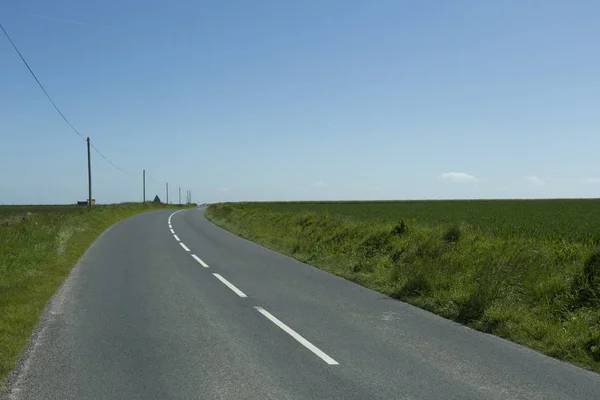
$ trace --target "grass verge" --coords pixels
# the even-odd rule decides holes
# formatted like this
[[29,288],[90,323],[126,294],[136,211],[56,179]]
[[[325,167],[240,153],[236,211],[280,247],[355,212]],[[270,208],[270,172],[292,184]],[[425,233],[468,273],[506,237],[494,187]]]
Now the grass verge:
[[91,209],[72,206],[0,206],[0,387],[9,372],[14,368],[19,357],[49,300],[62,283],[83,253],[102,232],[115,223],[137,213],[166,208],[176,208],[171,206],[149,203],[129,203],[113,205],[96,206]]
[[[381,215],[380,206],[391,207],[390,203],[359,203],[342,207],[332,203],[243,203],[210,205],[205,214],[216,224],[247,239],[365,286],[482,331],[506,338],[560,359],[600,372],[600,254],[599,241],[600,223],[593,212],[599,204],[585,200],[566,202],[547,200],[535,203],[523,201],[463,202],[432,203],[430,209],[446,210],[438,214],[445,223],[435,224],[435,215],[425,212],[428,203],[396,203],[403,211],[390,213],[391,219]],[[477,226],[471,217],[474,207],[490,222]],[[585,220],[585,224],[566,220],[570,212]],[[414,218],[413,210],[419,210],[427,218]],[[528,206],[537,215],[528,219]],[[539,203],[548,210],[545,215],[539,208]],[[455,217],[448,220],[448,209]]]

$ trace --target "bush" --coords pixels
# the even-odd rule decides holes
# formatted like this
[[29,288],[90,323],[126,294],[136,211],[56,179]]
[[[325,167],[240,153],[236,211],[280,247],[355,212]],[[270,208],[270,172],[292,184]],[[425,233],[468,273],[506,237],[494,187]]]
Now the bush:
[[394,226],[390,233],[390,235],[395,236],[401,236],[407,232],[408,228],[407,223],[403,220],[401,220]]
[[391,256],[390,256],[393,263],[397,263],[401,260],[403,256],[406,252],[406,248],[402,247],[404,248],[396,249],[396,250],[392,252]]
[[460,306],[457,318],[458,322],[467,323],[481,319],[487,308],[491,306],[495,296],[488,289],[487,285],[479,284],[467,299]]
[[590,256],[584,265],[583,273],[585,278],[592,284],[600,279],[600,249]]
[[363,241],[359,247],[359,252],[365,257],[373,257],[377,255],[380,255],[388,250],[389,250],[389,237],[388,233],[384,232],[377,232],[370,235]]
[[309,228],[316,223],[316,215],[312,213],[303,213],[297,218],[296,225],[297,225],[303,230],[305,230]]
[[600,306],[600,251],[596,251],[588,258],[584,264],[583,270],[576,278],[573,283],[573,290],[577,295],[579,301],[577,305],[579,307],[583,307],[587,306],[596,307]]
[[458,316],[458,321],[464,323],[468,323],[482,318],[488,308],[492,306],[494,302],[502,298],[514,297],[519,290],[522,279],[519,275],[519,268],[527,259],[527,255],[523,250],[504,248],[499,254],[488,257],[482,265],[475,269],[474,279],[475,285],[472,292],[460,306]]
[[214,206],[213,211],[215,215],[219,218],[226,218],[230,216],[230,215],[233,211],[233,207],[230,206],[226,204],[218,204]]
[[590,334],[590,336],[585,345],[586,351],[595,361],[600,361],[600,331],[596,330]]
[[461,234],[461,231],[459,226],[455,225],[453,226],[447,230],[443,236],[443,240],[447,242],[447,243],[451,243],[458,242],[460,238]]
[[431,285],[429,281],[420,270],[416,275],[410,278],[400,289],[393,292],[391,296],[400,299],[410,297],[418,296],[422,296],[428,294],[431,290]]

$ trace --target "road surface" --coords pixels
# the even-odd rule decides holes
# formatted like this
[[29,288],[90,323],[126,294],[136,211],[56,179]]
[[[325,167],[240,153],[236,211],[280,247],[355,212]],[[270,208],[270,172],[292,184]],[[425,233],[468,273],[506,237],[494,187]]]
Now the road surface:
[[29,347],[10,381],[10,391],[3,396],[17,400],[50,399],[279,399],[503,399],[600,399],[600,376],[498,338],[475,331],[387,297],[258,246],[214,226],[204,218],[202,208],[177,212],[161,211],[142,214],[119,223],[103,234],[90,248],[50,304]]

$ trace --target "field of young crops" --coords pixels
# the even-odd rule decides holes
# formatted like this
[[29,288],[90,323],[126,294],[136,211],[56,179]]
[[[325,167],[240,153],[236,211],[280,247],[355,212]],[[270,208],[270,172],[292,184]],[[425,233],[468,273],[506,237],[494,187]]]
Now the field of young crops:
[[470,228],[505,238],[529,238],[534,240],[569,241],[591,244],[600,243],[600,199],[553,199],[551,200],[525,200],[419,201],[344,202],[251,203],[253,209],[265,209],[270,211],[293,212],[309,211],[319,213],[328,213],[333,216],[367,222],[403,221],[414,221],[421,225],[433,227],[467,224]]

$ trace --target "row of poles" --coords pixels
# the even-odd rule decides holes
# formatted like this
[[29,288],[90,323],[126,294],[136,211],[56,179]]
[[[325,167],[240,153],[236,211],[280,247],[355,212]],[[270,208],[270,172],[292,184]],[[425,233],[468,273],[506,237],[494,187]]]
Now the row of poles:
[[[87,145],[88,167],[88,207],[92,207],[92,184],[91,161],[91,145],[89,137],[87,137]],[[146,172],[147,171],[143,170],[143,202],[146,203]],[[192,195],[190,190],[187,190],[186,197],[186,203],[189,204],[192,202]],[[166,186],[166,204],[169,204],[169,186],[167,181]],[[179,187],[179,200],[178,204],[182,204],[181,201],[181,187]]]

